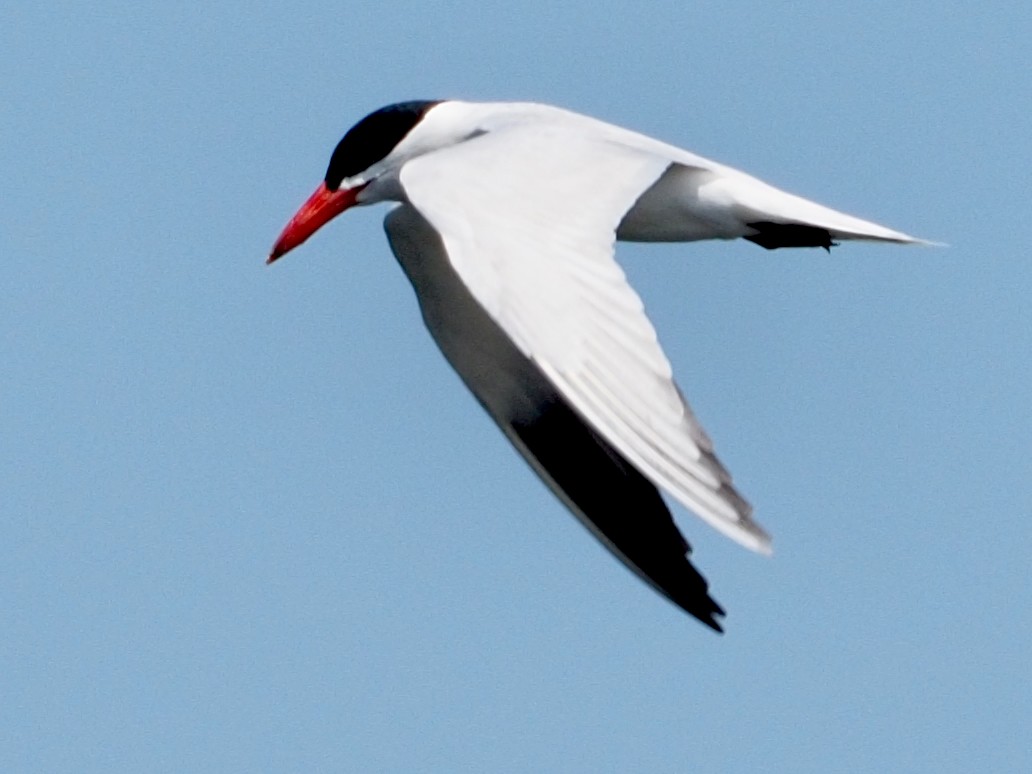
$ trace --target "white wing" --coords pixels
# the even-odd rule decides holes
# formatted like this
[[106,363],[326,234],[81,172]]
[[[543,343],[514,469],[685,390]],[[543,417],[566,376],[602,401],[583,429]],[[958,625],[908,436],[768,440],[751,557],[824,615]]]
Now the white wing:
[[501,129],[407,162],[399,174],[407,201],[438,231],[452,267],[473,296],[524,355],[535,363],[579,414],[648,478],[716,528],[749,548],[764,552],[771,550],[768,535],[750,518],[750,507],[732,486],[730,476],[714,455],[711,443],[672,380],[671,369],[641,303],[613,258],[615,231],[625,213],[671,164],[669,158],[560,125],[536,124]]

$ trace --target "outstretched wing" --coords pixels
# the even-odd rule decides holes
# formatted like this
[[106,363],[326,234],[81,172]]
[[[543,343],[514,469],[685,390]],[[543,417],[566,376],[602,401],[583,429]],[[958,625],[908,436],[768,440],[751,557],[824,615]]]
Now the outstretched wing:
[[[671,159],[600,136],[596,138],[558,124],[519,125],[488,133],[408,162],[399,173],[406,200],[438,233],[449,264],[476,303],[597,434],[648,480],[666,491],[714,527],[751,549],[769,552],[769,537],[750,517],[750,507],[734,488],[730,476],[714,454],[712,445],[672,379],[671,369],[640,301],[613,257],[615,229],[634,202],[668,169]],[[452,322],[450,331],[435,332],[435,337],[462,338]]]
[[707,582],[687,558],[691,548],[677,528],[656,487],[595,431],[570,405],[568,401],[478,303],[452,267],[439,233],[410,205],[402,205],[388,215],[385,226],[391,246],[416,289],[424,319],[443,353],[512,443],[540,477],[594,535],[636,574],[687,612],[717,631],[723,631],[716,618],[725,613],[709,594]]

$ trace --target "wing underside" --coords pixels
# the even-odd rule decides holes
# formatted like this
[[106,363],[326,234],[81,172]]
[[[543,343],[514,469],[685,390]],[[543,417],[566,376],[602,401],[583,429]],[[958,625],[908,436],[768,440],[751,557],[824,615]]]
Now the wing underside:
[[688,559],[691,548],[677,528],[656,487],[581,417],[535,364],[515,347],[509,335],[496,324],[452,268],[439,234],[414,208],[404,205],[390,212],[384,225],[392,248],[413,285],[427,326],[446,358],[533,470],[588,529],[629,568],[666,597],[711,628],[722,631],[717,618],[724,612],[708,593],[708,584]]

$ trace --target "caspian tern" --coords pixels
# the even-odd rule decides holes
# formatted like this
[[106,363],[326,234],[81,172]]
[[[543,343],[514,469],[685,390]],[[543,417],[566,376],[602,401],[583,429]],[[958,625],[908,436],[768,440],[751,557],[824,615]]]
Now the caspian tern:
[[770,554],[770,543],[672,378],[672,370],[640,300],[614,259],[615,241],[662,242],[744,238],[766,248],[835,246],[840,239],[919,244],[918,239],[786,193],[744,173],[626,129],[568,111],[540,104],[413,101],[389,105],[366,116],[346,133],[332,154],[324,181],[284,229],[267,260],[272,263],[349,207],[387,201],[400,203],[386,215],[385,228],[391,248],[414,287],[425,323],[441,351],[501,430],[550,489],[607,548],[661,594],[719,633],[724,610],[709,596],[707,583],[687,558],[691,551],[658,491],[662,490],[721,532],[754,551]]

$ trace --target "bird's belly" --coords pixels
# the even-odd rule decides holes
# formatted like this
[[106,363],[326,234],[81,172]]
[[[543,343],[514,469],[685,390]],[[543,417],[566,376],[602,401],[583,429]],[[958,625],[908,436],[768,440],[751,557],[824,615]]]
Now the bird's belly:
[[706,185],[713,177],[709,171],[672,164],[637,200],[621,221],[616,232],[617,239],[623,241],[650,242],[677,242],[710,239],[734,239],[747,233],[744,225],[727,204],[706,195]]

